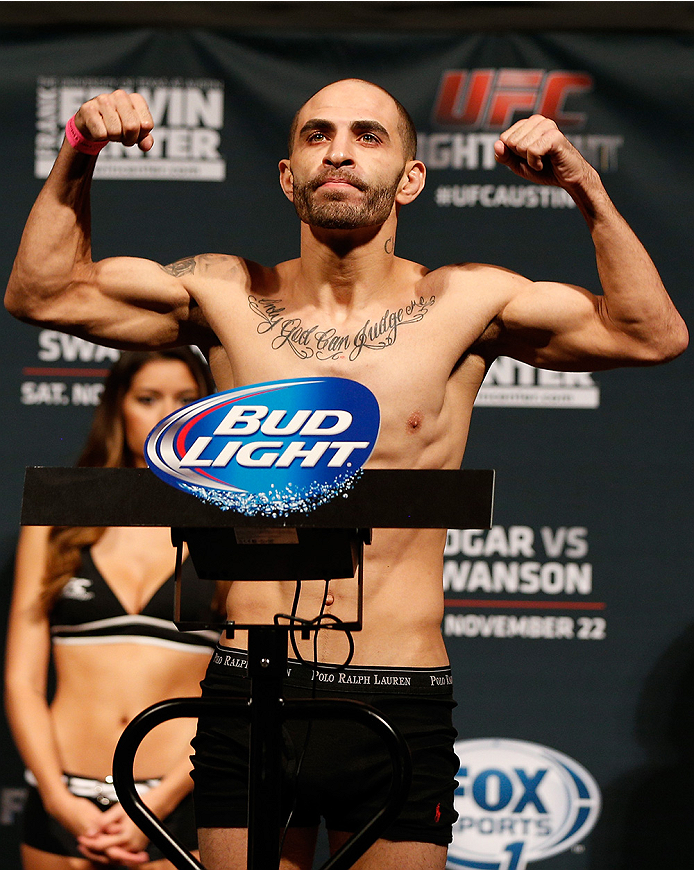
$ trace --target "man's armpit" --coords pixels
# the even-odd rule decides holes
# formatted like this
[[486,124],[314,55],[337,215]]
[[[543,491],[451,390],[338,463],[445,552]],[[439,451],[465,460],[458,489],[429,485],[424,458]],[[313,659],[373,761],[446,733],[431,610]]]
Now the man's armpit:
[[498,345],[500,341],[502,333],[502,326],[497,315],[486,325],[480,336],[471,344],[469,351],[473,353],[478,353],[483,356],[495,355],[498,351]]

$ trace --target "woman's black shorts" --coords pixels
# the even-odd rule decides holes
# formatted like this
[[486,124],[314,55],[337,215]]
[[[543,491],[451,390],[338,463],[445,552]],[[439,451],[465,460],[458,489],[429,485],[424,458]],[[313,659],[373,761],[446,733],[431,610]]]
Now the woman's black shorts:
[[[29,786],[27,798],[22,815],[21,826],[21,842],[25,845],[56,855],[80,858],[85,858],[78,850],[75,837],[46,811],[38,791],[34,786]],[[162,822],[168,830],[174,834],[189,851],[198,850],[192,794],[188,794]],[[164,858],[159,848],[152,843],[146,848],[152,862]],[[97,798],[87,797],[101,810],[108,810],[108,805],[101,804]]]

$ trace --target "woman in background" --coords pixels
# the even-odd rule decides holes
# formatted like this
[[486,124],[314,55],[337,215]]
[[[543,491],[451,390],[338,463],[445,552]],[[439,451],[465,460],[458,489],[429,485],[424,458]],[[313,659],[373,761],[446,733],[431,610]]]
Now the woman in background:
[[[172,622],[174,552],[168,528],[70,528],[24,527],[19,540],[6,652],[5,697],[9,724],[26,768],[30,790],[25,812],[21,851],[24,870],[90,870],[105,864],[156,868],[171,867],[117,804],[111,774],[114,748],[125,726],[145,708],[166,698],[196,695],[218,633],[211,631],[180,633]],[[209,373],[196,354],[185,347],[158,352],[125,352],[109,374],[79,466],[106,467],[146,467],[143,451],[146,436],[161,418],[212,391]],[[144,802],[190,850],[196,849],[189,758],[195,723],[189,719],[173,719],[158,726],[143,741],[135,759],[135,777]],[[197,621],[209,623],[213,613],[214,584],[191,580]],[[55,693],[48,699],[50,657],[55,670]],[[186,559],[183,574],[193,570]]]

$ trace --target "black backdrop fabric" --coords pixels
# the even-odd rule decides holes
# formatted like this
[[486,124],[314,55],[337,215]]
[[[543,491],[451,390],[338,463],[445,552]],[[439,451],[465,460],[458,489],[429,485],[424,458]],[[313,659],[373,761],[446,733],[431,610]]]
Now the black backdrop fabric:
[[[431,267],[464,260],[496,263],[537,280],[560,280],[600,291],[591,241],[579,212],[561,191],[529,187],[493,161],[490,150],[501,127],[536,110],[550,114],[601,172],[608,191],[649,250],[685,319],[691,320],[692,189],[691,120],[694,104],[694,36],[677,34],[523,33],[250,32],[144,29],[0,35],[0,110],[6,121],[0,148],[4,170],[0,270],[7,277],[27,214],[59,146],[65,122],[86,97],[119,85],[148,95],[159,131],[157,150],[146,157],[111,144],[101,155],[94,188],[94,256],[141,255],[165,264],[195,252],[232,252],[269,264],[298,254],[298,225],[276,178],[293,112],[311,93],[332,80],[352,76],[377,82],[406,104],[415,121],[428,174],[426,191],[402,214],[396,252]],[[690,866],[689,828],[694,806],[689,781],[694,742],[694,646],[691,514],[691,353],[664,367],[596,373],[552,373],[503,359],[491,369],[477,403],[465,466],[497,469],[495,522],[492,530],[450,530],[444,564],[445,634],[454,672],[461,762],[458,824],[448,866],[514,870],[536,862],[549,870],[607,870]],[[25,465],[72,465],[115,352],[66,335],[21,324],[2,311],[1,466],[5,483],[0,515],[3,612],[8,607]],[[16,817],[24,794],[21,764],[5,725],[0,732],[0,828],[4,866],[18,868]]]

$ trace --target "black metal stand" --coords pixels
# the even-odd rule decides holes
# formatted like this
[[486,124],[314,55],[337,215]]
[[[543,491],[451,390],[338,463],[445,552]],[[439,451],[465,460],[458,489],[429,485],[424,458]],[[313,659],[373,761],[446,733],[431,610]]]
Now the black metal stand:
[[[249,702],[245,699],[214,700],[195,698],[181,698],[161,702],[140,713],[125,729],[116,747],[113,766],[115,786],[123,808],[138,826],[179,870],[204,870],[203,866],[157,818],[142,801],[135,788],[132,761],[142,740],[156,726],[172,718],[197,716],[214,713],[215,718],[249,716]],[[393,773],[390,788],[383,807],[361,831],[357,832],[322,866],[321,870],[348,870],[398,815],[405,801],[409,787],[411,772],[408,747],[401,735],[384,716],[369,706],[356,701],[331,699],[326,701],[298,700],[283,701],[282,707],[284,718],[311,720],[347,719],[371,728],[381,739],[388,754]],[[254,829],[249,825],[249,867],[264,868],[276,867],[278,863],[278,827],[271,827],[261,806],[260,825]],[[279,760],[273,761],[270,752],[265,758],[278,769]]]
[[[322,506],[308,514],[255,518],[218,510],[164,484],[148,470],[27,468],[21,523],[29,525],[171,526],[179,574],[182,545],[185,541],[199,575],[207,579],[304,580],[358,576],[358,611],[352,623],[322,625],[323,629],[361,630],[363,587],[363,548],[372,528],[490,528],[494,477],[492,471],[366,471],[348,496]],[[250,721],[248,870],[272,870],[279,865],[279,834],[283,823],[280,806],[282,725],[286,719],[350,719],[366,725],[380,736],[391,760],[392,778],[388,800],[375,817],[324,864],[321,870],[348,870],[397,816],[407,796],[411,774],[410,752],[402,736],[384,716],[368,705],[348,700],[284,700],[281,685],[286,670],[289,632],[297,627],[288,624],[246,625],[230,623],[227,630],[248,629],[250,697],[220,701],[197,698],[171,699],[146,709],[126,727],[115,750],[113,768],[116,791],[125,811],[179,870],[205,870],[144,804],[134,787],[133,770],[135,754],[145,735],[164,720],[214,713],[218,717],[245,716]],[[279,543],[254,543],[253,529],[295,529],[296,541],[283,552]],[[177,612],[179,628],[200,628],[181,621]],[[308,625],[297,629],[305,633],[319,629]]]

